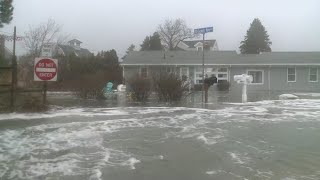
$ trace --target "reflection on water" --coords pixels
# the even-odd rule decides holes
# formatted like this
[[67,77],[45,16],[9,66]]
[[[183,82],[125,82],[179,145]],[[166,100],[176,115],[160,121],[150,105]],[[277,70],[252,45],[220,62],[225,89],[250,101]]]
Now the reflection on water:
[[[178,106],[189,107],[204,108],[215,109],[221,107],[221,103],[229,102],[240,103],[242,100],[242,92],[234,90],[230,91],[219,91],[215,88],[211,87],[208,94],[208,103],[203,105],[202,102],[202,92],[200,91],[193,92],[188,96],[184,98],[179,102],[173,102],[169,103],[159,102],[155,94],[152,94],[149,99],[145,102],[135,102],[130,99],[127,94],[123,92],[119,93],[114,93],[113,97],[106,100],[100,100],[88,99],[84,100],[79,98],[76,98],[74,94],[70,93],[49,93],[49,100],[51,104],[61,106],[70,106],[93,107],[121,107],[142,106],[146,107],[163,106]],[[280,94],[293,93],[303,99],[320,99],[320,93],[301,93],[293,92],[271,91],[248,91],[248,102],[252,102],[268,100],[278,100]]]

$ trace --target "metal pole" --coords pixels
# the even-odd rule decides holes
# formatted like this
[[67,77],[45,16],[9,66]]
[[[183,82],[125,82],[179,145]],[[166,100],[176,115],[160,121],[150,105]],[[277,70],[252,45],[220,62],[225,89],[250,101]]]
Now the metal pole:
[[46,106],[47,102],[46,103],[47,99],[46,101],[47,91],[47,81],[44,81],[43,84],[43,105]]
[[11,88],[11,111],[14,111],[15,109],[16,90],[17,82],[17,64],[15,52],[16,46],[16,26],[14,26],[13,44],[13,49],[12,66],[12,71]]
[[202,105],[204,102],[204,87],[205,89],[204,84],[204,45],[205,37],[205,33],[203,33],[202,50],[203,51],[202,54],[202,71],[203,69],[202,74]]

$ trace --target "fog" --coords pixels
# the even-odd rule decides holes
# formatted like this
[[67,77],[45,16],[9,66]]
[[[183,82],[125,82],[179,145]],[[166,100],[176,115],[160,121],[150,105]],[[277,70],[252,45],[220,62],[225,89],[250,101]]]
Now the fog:
[[[99,0],[14,0],[14,14],[13,21],[0,30],[2,32],[9,33],[13,31],[13,27],[17,26],[18,35],[23,35],[30,25],[37,25],[48,20],[50,17],[63,26],[63,32],[68,33],[83,42],[83,46],[93,52],[101,50],[116,49],[120,57],[122,56],[129,45],[133,43],[139,48],[145,36],[150,35],[156,30],[158,25],[168,18],[174,19],[181,18],[185,20],[190,28],[195,28],[210,26],[214,26],[214,32],[207,35],[207,39],[217,39],[218,45],[220,50],[237,50],[250,24],[254,18],[259,18],[270,35],[270,39],[273,43],[271,47],[273,51],[320,51],[320,14],[319,10],[320,4],[320,0],[271,0],[267,1],[245,0],[199,0],[195,1],[187,0],[163,0],[159,1],[143,0],[119,0],[115,1]],[[18,45],[17,53],[22,54],[25,52],[21,41]],[[10,43],[7,43],[10,49]]]

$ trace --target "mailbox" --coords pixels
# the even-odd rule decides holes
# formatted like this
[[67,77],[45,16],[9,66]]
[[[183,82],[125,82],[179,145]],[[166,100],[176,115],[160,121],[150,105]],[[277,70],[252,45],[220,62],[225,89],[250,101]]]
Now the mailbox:
[[238,84],[242,84],[243,88],[242,89],[242,101],[243,103],[247,102],[247,85],[251,83],[252,83],[253,79],[254,78],[250,75],[244,74],[240,75],[235,75],[234,78],[234,82],[235,80]]
[[240,75],[235,75],[234,77],[234,81],[235,81],[239,84],[248,84],[252,83],[253,79],[254,78],[250,75],[244,74]]

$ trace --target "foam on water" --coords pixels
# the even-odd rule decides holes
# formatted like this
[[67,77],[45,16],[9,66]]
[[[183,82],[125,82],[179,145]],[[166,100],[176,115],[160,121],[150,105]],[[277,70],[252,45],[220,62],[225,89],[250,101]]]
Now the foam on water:
[[206,174],[211,175],[218,174],[218,172],[216,171],[207,171]]
[[212,137],[207,138],[206,136],[202,134],[203,135],[198,136],[198,137],[197,139],[202,141],[206,144],[208,145],[212,145],[218,143],[218,141],[216,140],[221,139],[225,136],[219,135]]
[[135,164],[142,162],[141,161],[135,158],[131,157],[131,158],[124,162],[123,161],[123,165],[129,166],[130,168],[130,169],[134,170],[135,168]]
[[[0,177],[15,179],[34,179],[44,176],[49,176],[56,173],[65,176],[81,175],[85,172],[90,172],[89,179],[102,179],[101,169],[111,166],[121,166],[136,169],[135,165],[149,158],[139,154],[131,153],[119,146],[113,147],[113,142],[120,141],[119,134],[133,130],[143,131],[152,128],[163,130],[156,137],[145,136],[144,142],[152,143],[163,142],[171,138],[180,139],[185,139],[189,141],[202,142],[206,148],[211,149],[223,143],[230,143],[234,146],[241,147],[239,151],[230,148],[225,155],[234,165],[249,168],[262,178],[272,177],[273,175],[271,171],[256,170],[248,165],[253,161],[252,155],[257,156],[272,154],[274,150],[269,141],[261,139],[256,141],[257,145],[247,144],[232,136],[231,130],[242,130],[246,128],[250,122],[265,124],[284,122],[299,122],[320,121],[320,100],[300,100],[285,101],[267,101],[239,104],[227,104],[225,108],[216,110],[178,107],[158,107],[98,108],[80,108],[58,109],[43,113],[13,113],[0,115],[0,120],[26,120],[31,121],[39,119],[51,120],[29,125],[20,128],[0,130],[0,152],[5,152],[0,154]],[[228,174],[234,177],[242,177],[237,174],[217,170],[205,172],[213,176],[220,173]],[[157,153],[152,156],[153,160],[163,160],[164,156]],[[81,116],[81,121],[61,121],[66,117],[77,119]],[[296,127],[301,131],[308,127]],[[10,167],[2,162],[9,162]],[[56,123],[54,119],[60,119]],[[131,138],[125,141],[131,142]],[[245,153],[251,150],[251,154]],[[89,167],[84,168],[83,164]]]
[[94,173],[89,177],[89,180],[103,180],[101,179],[102,173],[100,170],[101,169],[96,169],[92,172]]
[[124,111],[120,110],[122,109],[108,108],[66,108],[68,109],[58,110],[52,110],[48,112],[44,113],[17,113],[1,114],[0,116],[0,120],[6,120],[19,119],[26,120],[37,119],[48,118],[63,117],[82,116],[86,117],[103,116],[125,115],[128,115],[128,112]]
[[250,160],[250,158],[245,156],[244,154],[241,154],[237,152],[228,152],[228,153],[231,157],[233,161],[237,164],[245,164],[249,162]]

